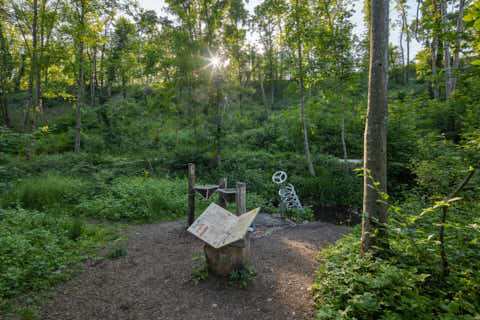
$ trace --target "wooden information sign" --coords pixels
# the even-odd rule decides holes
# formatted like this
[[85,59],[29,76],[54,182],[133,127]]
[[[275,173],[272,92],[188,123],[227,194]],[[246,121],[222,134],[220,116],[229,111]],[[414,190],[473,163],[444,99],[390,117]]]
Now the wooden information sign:
[[188,231],[202,240],[212,247],[217,249],[243,239],[253,221],[261,208],[257,208],[238,217],[216,204],[211,203],[203,213],[195,221],[188,229]]

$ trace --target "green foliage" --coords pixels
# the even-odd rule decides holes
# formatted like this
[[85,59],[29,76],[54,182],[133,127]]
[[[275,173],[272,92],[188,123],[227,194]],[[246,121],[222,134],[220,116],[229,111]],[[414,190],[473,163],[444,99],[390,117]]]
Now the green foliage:
[[[360,228],[356,228],[353,232],[341,240],[333,247],[322,252],[322,263],[317,273],[317,279],[314,288],[314,300],[317,306],[317,319],[458,319],[473,319],[480,311],[478,289],[480,285],[480,278],[466,265],[459,269],[443,283],[439,283],[435,271],[440,267],[433,262],[440,263],[438,259],[432,261],[430,256],[413,257],[408,254],[409,241],[397,239],[390,240],[391,250],[387,253],[375,256],[370,255],[360,256]],[[458,244],[454,244],[456,250],[462,250]],[[478,247],[475,254],[478,260]]]
[[19,209],[0,210],[0,275],[0,300],[14,297],[21,292],[48,288],[54,284],[69,277],[77,264],[85,259],[87,254],[92,253],[92,249],[99,247],[112,236],[111,231],[100,226],[82,224],[82,233],[72,233],[72,230],[76,230],[80,224],[70,217],[53,217],[47,214],[35,211],[30,211]]
[[38,319],[38,315],[37,310],[34,309],[30,307],[26,307],[28,308],[23,308],[18,312],[19,318],[21,320],[36,320]]
[[82,235],[85,229],[85,225],[83,221],[78,218],[75,218],[70,226],[68,230],[68,236],[70,240],[77,241]]
[[244,289],[246,289],[250,283],[251,285],[255,280],[256,273],[255,272],[253,266],[249,265],[250,264],[246,264],[241,267],[237,268],[235,268],[229,275],[229,284],[234,286],[238,286]]
[[63,132],[56,134],[52,134],[46,135],[35,144],[35,154],[50,154],[61,153],[69,151],[73,151],[74,147],[74,130],[68,130],[67,132]]
[[24,135],[13,131],[5,126],[1,125],[0,128],[0,155],[9,153],[12,154],[17,154],[21,153],[24,149],[27,143]]
[[[287,217],[297,222],[303,222],[314,221],[314,214],[311,207],[311,206],[306,205],[308,206],[303,206],[303,210],[294,209],[290,209],[286,208],[285,213]],[[281,203],[280,206],[282,205]]]
[[[389,216],[391,221],[386,225],[389,235],[389,249],[378,249],[364,256],[360,255],[360,228],[355,228],[351,234],[341,240],[333,247],[321,253],[324,260],[318,271],[314,298],[318,308],[317,319],[473,319],[480,314],[480,278],[476,270],[476,261],[480,258],[479,241],[480,237],[477,214],[480,206],[478,180],[474,180],[461,191],[465,200],[459,202],[460,198],[443,201],[463,179],[466,171],[465,164],[469,158],[458,157],[461,151],[451,143],[431,137],[426,137],[424,146],[420,146],[420,150],[425,153],[422,161],[414,161],[415,165],[414,169],[419,178],[419,191],[410,191],[405,197],[406,201],[396,206],[390,205]],[[439,227],[441,223],[441,209],[448,206],[444,237],[446,258],[450,268],[450,274],[445,278],[441,257]],[[434,202],[427,201],[427,195],[435,200],[442,199]],[[386,195],[383,200],[389,201]]]
[[386,315],[385,319],[395,319],[395,315],[398,319],[414,319],[418,316],[426,315],[431,301],[420,295],[418,290],[429,275],[420,273],[414,267],[404,266],[399,266],[387,260],[376,259],[368,255],[363,257],[359,255],[360,250],[358,238],[358,231],[339,241],[336,246],[322,252],[323,262],[317,273],[317,281],[314,287],[314,299],[318,306],[317,319],[379,319]]
[[[457,146],[443,136],[429,135],[418,141],[419,145],[419,159],[413,159],[411,162],[411,168],[417,177],[417,182],[421,191],[425,194],[443,198],[453,191],[456,186],[465,176],[470,166],[478,167],[480,163],[475,157],[475,151],[472,155],[469,142],[474,140],[467,140],[464,147]],[[480,181],[478,177],[474,176],[473,186],[476,182]]]
[[205,260],[205,256],[201,254],[194,254],[192,257],[193,266],[191,276],[191,281],[192,281],[194,285],[198,285],[201,281],[207,280],[210,276],[209,268]]
[[115,248],[111,248],[107,253],[105,257],[108,259],[113,260],[115,260],[127,255],[127,250],[123,247],[113,247]]

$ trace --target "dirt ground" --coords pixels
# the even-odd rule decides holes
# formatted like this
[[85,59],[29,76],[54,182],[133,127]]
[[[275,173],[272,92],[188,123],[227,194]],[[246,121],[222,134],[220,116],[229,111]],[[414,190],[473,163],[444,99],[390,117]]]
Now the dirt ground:
[[317,263],[315,258],[319,251],[335,241],[348,231],[345,227],[319,222],[294,226],[262,214],[257,218],[255,231],[252,235],[251,249],[249,261],[256,271],[255,282],[244,289],[230,285],[226,279],[211,277],[195,286],[191,280],[191,273],[194,265],[192,254],[203,254],[203,243],[185,231],[185,221],[180,221],[133,227],[125,232],[128,239],[126,246],[127,255],[115,260],[90,261],[78,275],[56,288],[54,296],[46,298],[40,319],[172,319],[185,320],[270,319],[274,320],[291,319],[312,319],[314,314],[311,301],[311,288]]

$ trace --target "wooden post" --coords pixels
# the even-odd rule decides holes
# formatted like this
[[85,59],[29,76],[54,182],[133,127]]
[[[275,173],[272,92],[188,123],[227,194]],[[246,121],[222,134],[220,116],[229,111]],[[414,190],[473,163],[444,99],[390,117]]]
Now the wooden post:
[[[240,216],[246,213],[246,184],[243,182],[236,182],[236,216]],[[243,262],[242,264],[246,263],[248,257],[248,253],[250,246],[250,239],[248,231],[243,239],[238,241],[243,243],[239,247],[235,248],[235,255],[237,255],[239,260]]]
[[194,188],[195,184],[195,164],[193,163],[189,163],[188,166],[188,223],[189,227],[194,222],[195,214],[195,192]]
[[246,213],[246,184],[242,182],[237,182],[236,185],[236,215],[239,216],[245,213]]
[[[218,198],[218,205],[225,209],[227,208],[227,203],[225,199],[223,197],[221,193],[218,193],[219,197]],[[228,187],[227,186],[228,182],[226,177],[222,177],[219,181],[219,187],[220,189],[224,189]]]

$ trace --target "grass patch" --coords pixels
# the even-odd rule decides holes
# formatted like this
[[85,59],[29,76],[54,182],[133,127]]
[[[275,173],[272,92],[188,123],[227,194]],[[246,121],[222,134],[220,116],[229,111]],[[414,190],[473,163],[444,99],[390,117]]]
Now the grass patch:
[[79,202],[80,198],[88,192],[88,183],[81,179],[67,176],[63,176],[55,173],[48,173],[43,175],[27,177],[9,185],[6,191],[1,198],[1,202],[2,207],[11,207],[16,205],[20,205],[24,208],[34,210],[44,210],[65,211],[73,205]]
[[[188,206],[187,195],[187,184],[186,180],[176,179],[165,179],[138,177],[123,177],[115,180],[107,191],[92,198],[83,201],[74,208],[77,214],[86,216],[97,219],[103,219],[113,221],[125,221],[138,223],[142,223],[156,221],[166,221],[186,218]],[[209,202],[197,198],[197,211],[205,209]]]

